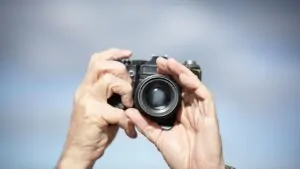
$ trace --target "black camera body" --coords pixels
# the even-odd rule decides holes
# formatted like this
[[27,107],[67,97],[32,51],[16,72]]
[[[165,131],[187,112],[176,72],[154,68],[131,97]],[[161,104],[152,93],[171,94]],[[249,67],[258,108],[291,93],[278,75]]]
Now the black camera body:
[[[172,127],[176,120],[178,110],[181,105],[181,89],[177,82],[169,76],[160,74],[157,73],[157,69],[156,60],[159,56],[154,56],[149,60],[120,60],[126,67],[128,72],[132,79],[133,95],[133,99],[134,103],[133,107],[139,110],[142,114],[142,115],[164,127]],[[186,67],[192,71],[201,81],[201,69],[199,65],[194,61],[188,60],[183,63]],[[120,96],[114,95],[108,99],[108,103],[113,106],[118,108],[125,109],[125,108],[121,101]],[[164,56],[160,57],[168,58]]]

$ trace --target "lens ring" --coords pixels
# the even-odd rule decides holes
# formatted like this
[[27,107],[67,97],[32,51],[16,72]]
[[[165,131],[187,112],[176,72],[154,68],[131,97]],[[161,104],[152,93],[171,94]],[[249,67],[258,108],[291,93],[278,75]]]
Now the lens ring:
[[[135,96],[138,108],[143,112],[153,117],[160,117],[167,116],[174,111],[179,103],[180,99],[180,89],[178,85],[172,80],[167,76],[155,74],[155,75],[148,76],[148,77],[144,79],[138,84],[137,89],[135,93],[136,94]],[[167,87],[170,92],[169,91],[170,96],[169,97],[171,98],[169,104],[164,107],[163,109],[159,109],[159,110],[153,108],[147,104],[145,96],[146,91],[151,85],[159,83],[160,83]]]

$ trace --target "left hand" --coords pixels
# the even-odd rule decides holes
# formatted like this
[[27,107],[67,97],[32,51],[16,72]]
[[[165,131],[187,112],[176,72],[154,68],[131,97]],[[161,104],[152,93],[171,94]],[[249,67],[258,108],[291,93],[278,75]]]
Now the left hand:
[[119,128],[123,128],[129,137],[134,138],[137,136],[134,126],[126,116],[123,110],[113,107],[107,103],[107,99],[110,98],[113,93],[117,93],[121,96],[123,104],[128,107],[132,107],[132,90],[131,79],[127,71],[125,66],[116,60],[128,58],[131,56],[131,51],[116,49],[110,49],[93,55],[91,59],[89,68],[83,81],[76,92],[74,100],[74,107],[71,119],[68,135],[66,140],[65,147],[58,165],[57,166],[58,169],[83,169],[92,168],[96,160],[102,156],[107,148],[115,137]]

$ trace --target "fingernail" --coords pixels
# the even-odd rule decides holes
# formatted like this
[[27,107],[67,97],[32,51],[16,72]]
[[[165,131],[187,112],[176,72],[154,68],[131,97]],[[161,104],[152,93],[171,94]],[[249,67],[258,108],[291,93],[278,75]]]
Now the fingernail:
[[133,138],[137,138],[138,136],[137,132],[135,130],[133,133]]
[[160,56],[157,58],[157,61],[161,60],[159,61],[162,61],[166,59]]
[[167,61],[166,59],[162,57],[158,57],[156,61],[157,64],[161,64]]
[[124,50],[121,52],[125,55],[129,55],[132,54],[132,51],[128,50]]
[[131,138],[136,138],[137,137],[137,133],[135,129],[134,123],[132,122],[130,121],[132,120],[128,120],[128,134],[129,134]]

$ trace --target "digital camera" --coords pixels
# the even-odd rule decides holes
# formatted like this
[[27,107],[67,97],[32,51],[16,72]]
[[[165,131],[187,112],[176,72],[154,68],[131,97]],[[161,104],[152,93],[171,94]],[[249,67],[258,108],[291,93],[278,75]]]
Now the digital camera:
[[[157,69],[156,60],[159,56],[153,56],[150,60],[120,60],[126,67],[128,72],[132,79],[133,95],[133,107],[137,109],[141,112],[143,116],[155,122],[161,126],[167,128],[171,128],[174,124],[176,120],[177,112],[181,105],[181,89],[177,82],[170,76],[166,75],[158,74]],[[195,61],[187,60],[182,64],[193,72],[201,81],[201,68]],[[110,98],[108,99],[108,103],[113,106],[118,108],[125,109],[124,105],[122,104],[120,96],[115,94]],[[164,56],[161,56],[162,57],[168,59]]]

